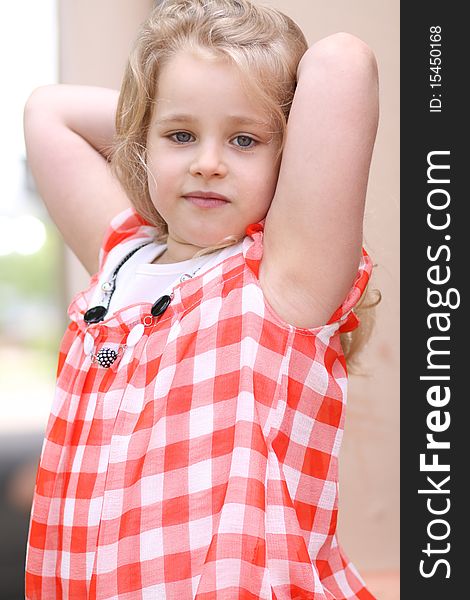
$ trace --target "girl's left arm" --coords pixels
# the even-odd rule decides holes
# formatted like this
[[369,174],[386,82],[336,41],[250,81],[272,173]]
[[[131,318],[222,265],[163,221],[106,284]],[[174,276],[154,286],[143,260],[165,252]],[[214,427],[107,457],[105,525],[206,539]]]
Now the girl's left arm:
[[265,224],[264,253],[260,271],[260,281],[267,299],[279,315],[291,324],[301,327],[315,327],[324,324],[345,298],[356,276],[361,254],[364,210],[369,170],[378,122],[378,78],[375,57],[367,44],[349,34],[339,33],[319,41],[306,52],[298,67],[298,83],[288,123],[286,138],[277,187]]

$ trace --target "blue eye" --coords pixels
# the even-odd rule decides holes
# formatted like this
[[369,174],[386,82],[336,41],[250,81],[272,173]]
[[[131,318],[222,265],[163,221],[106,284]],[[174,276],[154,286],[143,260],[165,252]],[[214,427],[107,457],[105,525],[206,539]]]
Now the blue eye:
[[183,144],[189,143],[192,139],[192,135],[187,132],[181,131],[182,132],[177,132],[173,134],[170,136],[175,142]]
[[237,141],[236,145],[242,148],[248,148],[252,147],[255,143],[255,140],[249,136],[245,135],[240,135],[235,138],[233,138]]

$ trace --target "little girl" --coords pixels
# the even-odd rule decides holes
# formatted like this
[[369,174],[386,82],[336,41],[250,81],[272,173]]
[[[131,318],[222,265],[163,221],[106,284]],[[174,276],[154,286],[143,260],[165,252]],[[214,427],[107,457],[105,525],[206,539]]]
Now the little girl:
[[37,476],[27,552],[26,595],[28,600],[80,599],[277,599],[371,599],[360,576],[338,545],[336,533],[339,452],[343,428],[347,373],[341,335],[356,329],[359,321],[352,310],[365,292],[372,264],[362,246],[362,225],[368,174],[377,123],[377,77],[374,56],[365,44],[348,34],[336,34],[309,47],[297,25],[280,12],[241,0],[166,0],[155,9],[141,31],[125,74],[120,97],[110,90],[70,86],[44,87],[34,92],[25,107],[25,129],[29,161],[39,189],[65,239],[93,276],[89,288],[75,298],[69,308],[70,323],[60,348],[57,388]]

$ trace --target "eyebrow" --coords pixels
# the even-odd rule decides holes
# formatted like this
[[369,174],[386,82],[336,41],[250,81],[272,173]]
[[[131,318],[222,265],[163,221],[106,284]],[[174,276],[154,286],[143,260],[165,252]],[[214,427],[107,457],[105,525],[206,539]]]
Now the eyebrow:
[[[170,114],[160,118],[155,121],[157,125],[166,124],[172,122],[194,122],[198,120],[191,115],[185,114]],[[243,116],[233,115],[228,117],[229,121],[234,124],[245,125],[259,125],[263,126],[267,125],[267,122]]]

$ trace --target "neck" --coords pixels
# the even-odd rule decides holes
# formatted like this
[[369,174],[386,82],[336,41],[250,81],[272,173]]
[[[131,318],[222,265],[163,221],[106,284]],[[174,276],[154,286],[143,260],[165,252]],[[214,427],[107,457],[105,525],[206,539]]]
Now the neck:
[[174,240],[169,237],[167,240],[167,248],[162,254],[153,261],[154,264],[167,264],[181,262],[189,260],[198,252],[204,248],[188,244],[181,243]]

